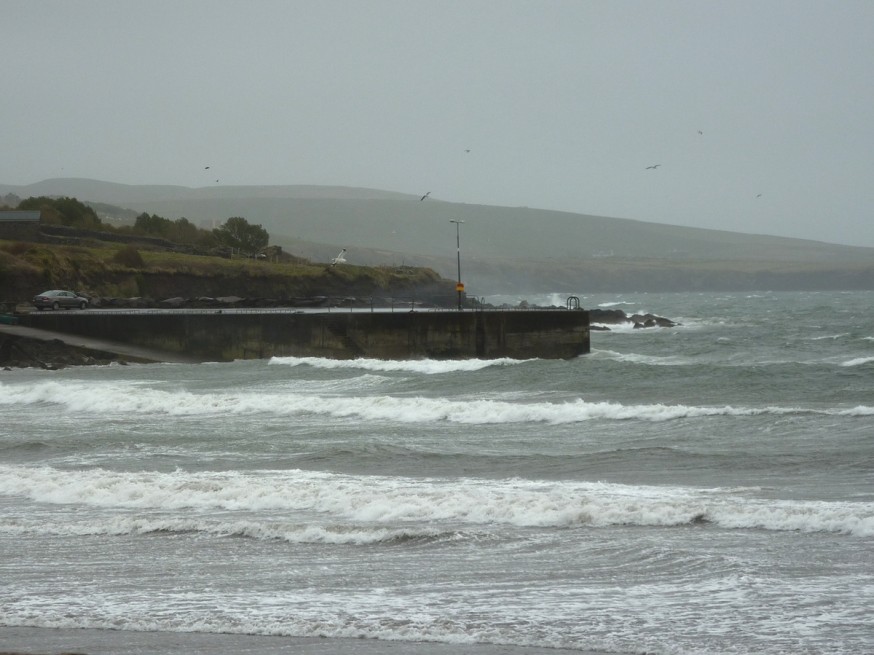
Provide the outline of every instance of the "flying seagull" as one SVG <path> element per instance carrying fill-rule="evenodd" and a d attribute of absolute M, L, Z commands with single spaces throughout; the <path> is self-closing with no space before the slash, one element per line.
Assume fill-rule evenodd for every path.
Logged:
<path fill-rule="evenodd" d="M 430 191 L 426 193 L 420 198 L 420 202 L 426 200 L 424 199 L 428 198 L 431 192 Z"/>
<path fill-rule="evenodd" d="M 655 164 L 657 165 L 653 165 L 645 167 L 645 170 L 654 169 L 656 169 L 662 165 L 660 164 Z"/>
<path fill-rule="evenodd" d="M 204 170 L 206 170 L 210 169 L 210 166 L 206 166 L 205 165 Z"/>
<path fill-rule="evenodd" d="M 698 134 L 701 135 L 703 135 L 703 131 L 702 130 L 698 130 Z"/>
<path fill-rule="evenodd" d="M 340 263 L 346 263 L 345 255 L 348 249 L 344 248 L 340 252 L 336 257 L 332 259 L 331 265 L 332 267 Z"/>

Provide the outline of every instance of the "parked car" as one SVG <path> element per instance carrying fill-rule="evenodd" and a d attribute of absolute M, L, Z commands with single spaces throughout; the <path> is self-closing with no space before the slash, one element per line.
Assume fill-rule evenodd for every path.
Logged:
<path fill-rule="evenodd" d="M 84 309 L 88 308 L 89 300 L 71 291 L 59 290 L 48 290 L 34 297 L 32 301 L 34 306 L 40 311 L 47 308 L 55 310 L 62 308 L 69 309 L 73 308 Z"/>

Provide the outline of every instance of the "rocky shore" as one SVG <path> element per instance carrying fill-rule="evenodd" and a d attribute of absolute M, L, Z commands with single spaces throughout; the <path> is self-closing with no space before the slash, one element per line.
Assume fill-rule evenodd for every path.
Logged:
<path fill-rule="evenodd" d="M 117 364 L 126 365 L 128 360 L 116 354 L 69 345 L 58 339 L 44 340 L 0 333 L 0 369 L 9 370 L 16 368 L 40 368 L 46 370 L 56 370 L 71 366 L 85 366 Z"/>

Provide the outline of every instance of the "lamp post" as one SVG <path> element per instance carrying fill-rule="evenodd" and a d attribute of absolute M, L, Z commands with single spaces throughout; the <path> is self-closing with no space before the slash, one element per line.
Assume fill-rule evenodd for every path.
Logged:
<path fill-rule="evenodd" d="M 462 294 L 464 290 L 464 286 L 461 280 L 460 251 L 460 224 L 465 222 L 462 220 L 458 220 L 450 219 L 450 222 L 456 224 L 457 250 L 457 260 L 458 272 L 456 289 L 458 296 L 458 310 L 462 311 Z"/>

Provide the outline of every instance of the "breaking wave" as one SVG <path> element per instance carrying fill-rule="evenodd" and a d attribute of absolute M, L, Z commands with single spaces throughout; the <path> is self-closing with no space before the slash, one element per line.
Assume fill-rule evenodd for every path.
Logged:
<path fill-rule="evenodd" d="M 655 422 L 691 418 L 730 416 L 737 417 L 767 415 L 814 414 L 841 416 L 874 416 L 874 407 L 861 405 L 851 408 L 814 409 L 799 407 L 690 406 L 681 404 L 624 404 L 616 402 L 589 402 L 581 398 L 560 402 L 516 402 L 483 398 L 468 399 L 413 397 L 381 395 L 346 397 L 267 389 L 257 392 L 240 391 L 195 393 L 188 391 L 170 391 L 135 385 L 63 383 L 49 381 L 16 386 L 0 384 L 0 407 L 43 405 L 69 413 L 114 416 L 126 414 L 185 416 L 258 415 L 294 416 L 317 415 L 348 419 L 418 423 L 441 421 L 463 424 L 539 423 L 564 424 L 595 420 L 639 420 Z"/>
<path fill-rule="evenodd" d="M 351 369 L 383 372 L 400 371 L 430 375 L 457 372 L 468 372 L 480 370 L 491 367 L 497 367 L 521 364 L 531 360 L 524 360 L 505 358 L 494 359 L 438 360 L 425 359 L 421 360 L 383 360 L 368 358 L 362 358 L 347 360 L 338 360 L 314 357 L 274 357 L 269 360 L 268 365 L 303 366 L 309 366 L 314 368 L 334 370 L 341 369 Z"/>
<path fill-rule="evenodd" d="M 434 526 L 441 523 L 483 526 L 502 525 L 529 527 L 690 526 L 710 523 L 720 528 L 839 533 L 863 537 L 874 537 L 874 503 L 774 500 L 752 497 L 750 490 L 636 486 L 606 483 L 463 479 L 425 479 L 373 476 L 354 476 L 301 470 L 248 472 L 117 472 L 97 469 L 69 471 L 46 467 L 0 466 L 0 495 L 26 498 L 41 503 L 146 511 L 192 511 L 196 518 L 120 518 L 85 528 L 110 534 L 193 530 L 263 539 L 306 540 L 358 544 L 413 538 L 454 538 L 455 529 L 442 530 Z M 202 513 L 212 511 L 298 512 L 311 517 L 307 523 L 328 523 L 331 527 L 227 521 L 209 522 Z M 20 521 L 0 517 L 0 532 L 22 530 Z M 401 521 L 413 525 L 408 529 L 378 527 Z M 353 522 L 349 527 L 335 527 L 340 522 Z M 76 531 L 75 523 L 62 529 Z"/>

